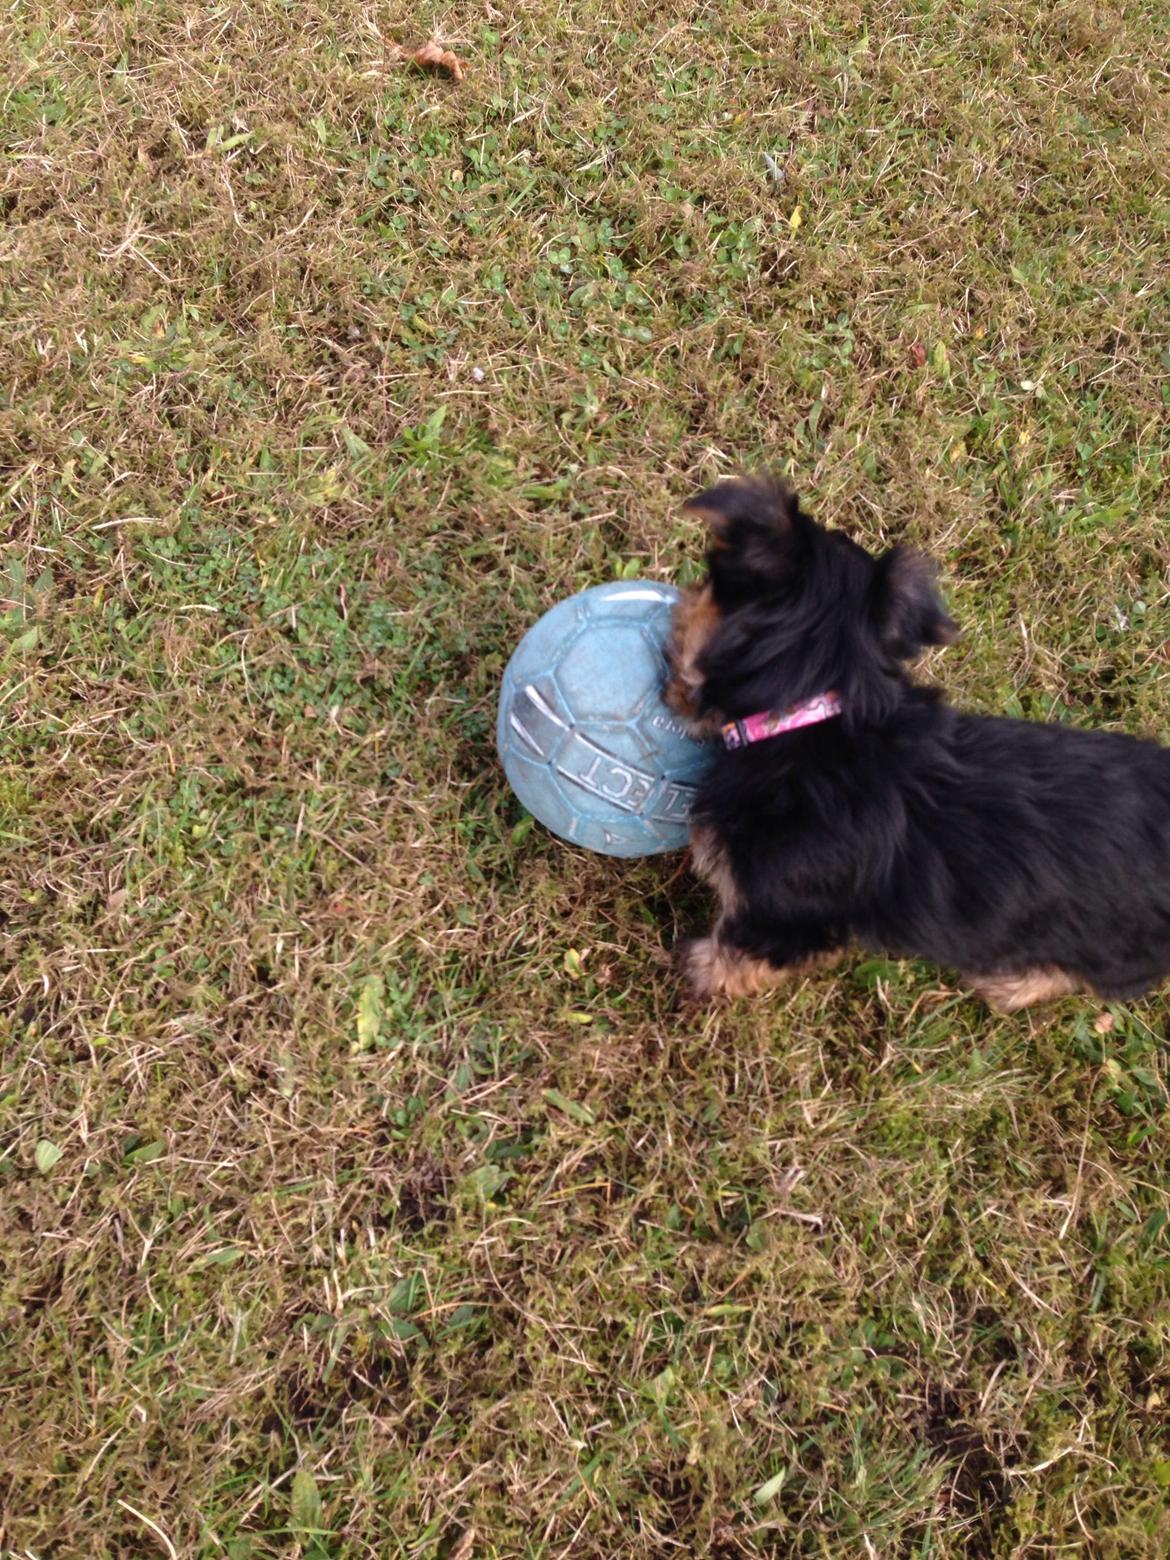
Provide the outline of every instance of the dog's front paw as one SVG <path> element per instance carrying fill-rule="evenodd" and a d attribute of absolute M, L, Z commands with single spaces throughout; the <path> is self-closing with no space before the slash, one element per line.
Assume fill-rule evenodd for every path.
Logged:
<path fill-rule="evenodd" d="M 731 944 L 716 933 L 706 937 L 686 940 L 676 944 L 673 953 L 674 962 L 687 991 L 697 1001 L 718 997 L 733 999 L 751 995 L 784 983 L 791 972 Z"/>

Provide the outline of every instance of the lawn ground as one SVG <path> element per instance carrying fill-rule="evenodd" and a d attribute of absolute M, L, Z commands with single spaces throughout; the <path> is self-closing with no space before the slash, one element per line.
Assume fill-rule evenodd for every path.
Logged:
<path fill-rule="evenodd" d="M 43 1560 L 815 1557 L 899 1560 L 1170 1555 L 1170 1128 L 1164 1001 L 992 1019 L 937 970 L 862 959 L 787 996 L 696 1015 L 677 1007 L 663 951 L 707 910 L 679 858 L 620 863 L 576 853 L 527 823 L 493 762 L 494 691 L 515 637 L 553 600 L 622 571 L 684 579 L 702 542 L 678 503 L 713 475 L 766 459 L 792 472 L 816 513 L 873 545 L 907 539 L 938 556 L 965 641 L 929 667 L 965 705 L 1170 735 L 1167 526 L 1170 94 L 1159 0 L 841 0 L 795 5 L 529 3 L 373 8 L 347 0 L 17 2 L 0 18 L 0 677 L 0 1112 L 0 1552 Z M 468 65 L 462 84 L 402 65 L 391 47 L 441 34 Z"/>

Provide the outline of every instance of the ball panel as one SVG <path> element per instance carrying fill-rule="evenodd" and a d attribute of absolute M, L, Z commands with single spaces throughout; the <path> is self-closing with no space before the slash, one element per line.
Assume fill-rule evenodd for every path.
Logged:
<path fill-rule="evenodd" d="M 658 700 L 635 717 L 635 724 L 647 749 L 656 752 L 664 771 L 676 768 L 694 768 L 698 773 L 704 765 L 707 750 L 687 735 L 685 726 Z"/>
<path fill-rule="evenodd" d="M 577 723 L 625 721 L 634 701 L 641 703 L 661 687 L 662 674 L 660 657 L 652 650 L 636 624 L 610 626 L 606 623 L 578 634 L 557 662 L 555 677 Z"/>
<path fill-rule="evenodd" d="M 592 826 L 592 820 L 584 819 L 572 806 L 568 798 L 559 791 L 555 784 L 549 784 L 549 767 L 512 750 L 504 759 L 505 773 L 514 792 L 523 805 L 543 824 L 559 837 L 575 843 L 589 844 L 581 832 Z"/>
<path fill-rule="evenodd" d="M 641 816 L 649 799 L 659 785 L 659 776 L 654 772 L 627 761 L 614 737 L 628 737 L 628 732 L 609 733 L 597 732 L 591 727 L 588 737 L 579 727 L 571 732 L 555 763 L 556 773 L 567 783 L 571 795 L 575 790 L 584 793 L 582 808 L 593 816 L 606 817 L 614 808 Z M 597 808 L 589 808 L 588 798 L 597 798 L 603 805 Z"/>
<path fill-rule="evenodd" d="M 667 779 L 643 816 L 659 825 L 665 825 L 670 831 L 679 826 L 687 826 L 689 835 L 689 818 L 697 790 L 696 786 Z"/>
<path fill-rule="evenodd" d="M 543 762 L 554 762 L 561 747 L 572 731 L 573 717 L 564 706 L 558 689 L 551 675 L 545 674 L 515 689 L 510 700 L 505 701 L 509 742 L 526 755 Z"/>

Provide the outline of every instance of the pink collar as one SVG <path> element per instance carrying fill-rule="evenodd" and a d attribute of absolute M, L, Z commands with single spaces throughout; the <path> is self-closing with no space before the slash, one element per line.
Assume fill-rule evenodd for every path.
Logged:
<path fill-rule="evenodd" d="M 723 725 L 722 736 L 725 747 L 731 750 L 830 719 L 841 713 L 841 699 L 836 692 L 831 691 L 799 702 L 784 710 L 762 712 Z"/>

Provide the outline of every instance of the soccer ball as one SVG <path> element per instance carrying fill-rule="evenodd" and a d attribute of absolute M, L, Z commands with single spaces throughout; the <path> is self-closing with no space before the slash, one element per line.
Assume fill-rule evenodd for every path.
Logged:
<path fill-rule="evenodd" d="M 592 587 L 551 608 L 523 638 L 505 669 L 497 725 L 497 744 L 507 778 L 522 804 L 559 837 L 608 855 L 634 857 L 680 848 L 688 842 L 690 809 L 698 779 L 710 758 L 708 745 L 694 741 L 662 702 L 661 692 L 667 673 L 665 648 L 672 610 L 680 595 L 673 586 L 647 581 L 624 581 Z"/>

